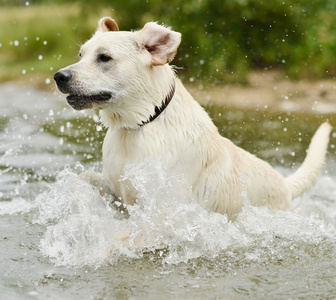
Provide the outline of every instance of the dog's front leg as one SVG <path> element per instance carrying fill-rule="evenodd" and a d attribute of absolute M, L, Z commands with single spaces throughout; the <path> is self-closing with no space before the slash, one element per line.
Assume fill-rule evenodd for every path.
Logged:
<path fill-rule="evenodd" d="M 84 181 L 97 188 L 99 192 L 100 195 L 109 203 L 115 208 L 123 214 L 123 216 L 128 216 L 127 208 L 126 207 L 118 197 L 114 193 L 110 183 L 104 177 L 102 174 L 91 171 L 85 171 L 78 176 L 79 179 Z"/>
<path fill-rule="evenodd" d="M 99 192 L 102 197 L 109 196 L 114 196 L 109 183 L 103 176 L 104 175 L 91 171 L 85 171 L 79 175 L 78 178 L 88 183 L 97 188 L 98 188 Z"/>

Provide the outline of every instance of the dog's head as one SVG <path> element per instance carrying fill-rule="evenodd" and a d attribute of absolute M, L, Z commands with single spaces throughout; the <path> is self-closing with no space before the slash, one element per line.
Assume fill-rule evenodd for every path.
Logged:
<path fill-rule="evenodd" d="M 54 78 L 60 91 L 66 94 L 68 103 L 75 109 L 80 110 L 90 108 L 98 108 L 102 110 L 109 110 L 116 120 L 120 120 L 119 125 L 128 126 L 133 125 L 125 123 L 140 122 L 146 120 L 152 113 L 155 106 L 161 102 L 169 91 L 174 74 L 167 64 L 173 60 L 181 40 L 181 34 L 152 22 L 146 24 L 141 30 L 132 32 L 119 31 L 118 26 L 111 18 L 105 17 L 100 20 L 98 27 L 93 37 L 82 46 L 79 54 L 80 58 L 79 62 L 64 68 L 55 73 Z M 125 119 L 131 115 L 136 115 L 133 121 Z"/>

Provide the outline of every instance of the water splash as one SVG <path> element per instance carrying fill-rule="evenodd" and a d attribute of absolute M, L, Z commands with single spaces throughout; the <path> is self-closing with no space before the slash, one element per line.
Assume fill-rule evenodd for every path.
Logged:
<path fill-rule="evenodd" d="M 74 266 L 90 265 L 96 267 L 107 263 L 116 264 L 121 259 L 138 259 L 149 253 L 153 258 L 165 264 L 176 264 L 198 258 L 212 259 L 220 256 L 226 261 L 245 264 L 253 261 L 264 262 L 271 260 L 281 260 L 285 257 L 295 259 L 299 256 L 306 257 L 308 249 L 330 249 L 334 247 L 336 232 L 336 220 L 316 214 L 303 212 L 299 203 L 294 211 L 273 214 L 265 207 L 252 207 L 247 202 L 235 223 L 229 222 L 226 216 L 204 210 L 201 206 L 192 202 L 191 189 L 184 183 L 183 179 L 167 172 L 157 163 L 147 161 L 142 164 L 128 166 L 123 180 L 129 180 L 138 192 L 137 205 L 127 207 L 129 214 L 129 218 L 120 218 L 120 213 L 108 205 L 95 188 L 77 178 L 77 174 L 68 168 L 59 173 L 56 183 L 51 187 L 50 191 L 40 195 L 36 201 L 39 208 L 39 213 L 36 222 L 47 226 L 46 232 L 41 242 L 41 251 L 57 265 Z M 303 206 L 318 205 L 315 201 L 307 197 Z M 331 205 L 336 210 L 335 200 Z M 329 180 L 326 176 L 322 181 Z"/>
<path fill-rule="evenodd" d="M 20 197 L 19 197 L 9 201 L 0 201 L 0 215 L 12 215 L 22 213 L 22 214 L 30 212 L 33 207 L 32 203 Z"/>

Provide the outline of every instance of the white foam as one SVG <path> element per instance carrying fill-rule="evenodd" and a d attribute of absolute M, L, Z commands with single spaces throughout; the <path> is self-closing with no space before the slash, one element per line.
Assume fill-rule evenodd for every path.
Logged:
<path fill-rule="evenodd" d="M 279 259 L 290 251 L 291 247 L 306 244 L 315 246 L 335 241 L 336 224 L 327 211 L 322 209 L 324 215 L 309 212 L 300 208 L 315 205 L 324 207 L 322 203 L 307 196 L 298 203 L 293 211 L 281 212 L 274 214 L 264 207 L 252 207 L 247 204 L 239 215 L 236 222 L 228 222 L 227 216 L 203 210 L 198 204 L 192 204 L 190 187 L 186 186 L 182 179 L 164 171 L 158 163 L 146 162 L 144 164 L 128 166 L 124 180 L 130 180 L 139 193 L 136 205 L 128 207 L 129 217 L 121 220 L 119 213 L 109 206 L 94 187 L 77 179 L 77 174 L 68 168 L 64 169 L 59 175 L 56 182 L 49 191 L 39 196 L 36 202 L 39 208 L 38 222 L 47 226 L 47 230 L 41 242 L 41 251 L 57 265 L 74 266 L 92 265 L 96 267 L 108 263 L 117 263 L 120 258 L 140 258 L 146 253 L 151 253 L 156 258 L 168 264 L 178 263 L 201 257 L 210 259 L 224 254 L 231 261 L 263 261 L 271 259 Z M 331 200 L 329 209 L 336 211 L 336 202 Z M 322 187 L 329 177 L 324 177 L 321 182 Z M 331 193 L 335 193 L 336 188 L 334 186 Z"/>
<path fill-rule="evenodd" d="M 25 213 L 29 212 L 32 208 L 33 206 L 31 203 L 24 199 L 19 197 L 20 198 L 14 198 L 13 200 L 9 201 L 0 201 L 0 215 L 12 215 L 20 213 Z"/>

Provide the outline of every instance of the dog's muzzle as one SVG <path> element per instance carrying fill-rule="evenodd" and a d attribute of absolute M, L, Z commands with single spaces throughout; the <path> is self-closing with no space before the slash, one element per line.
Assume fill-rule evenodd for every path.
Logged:
<path fill-rule="evenodd" d="M 54 79 L 56 83 L 58 88 L 62 93 L 69 94 L 66 99 L 67 101 L 74 109 L 79 110 L 93 108 L 99 103 L 107 101 L 112 97 L 112 94 L 104 91 L 93 94 L 84 93 L 74 86 L 77 86 L 73 84 L 73 73 L 69 70 L 60 70 L 54 74 Z"/>

